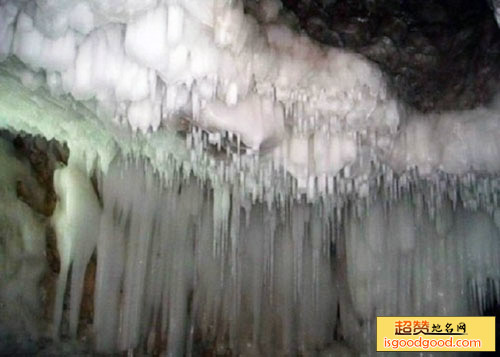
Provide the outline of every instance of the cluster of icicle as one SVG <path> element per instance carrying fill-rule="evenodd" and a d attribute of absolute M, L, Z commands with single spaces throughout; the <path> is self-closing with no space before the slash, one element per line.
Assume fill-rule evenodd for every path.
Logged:
<path fill-rule="evenodd" d="M 93 324 L 95 349 L 102 352 L 129 351 L 165 352 L 169 355 L 194 355 L 204 349 L 225 353 L 251 355 L 359 352 L 373 351 L 375 317 L 382 315 L 464 315 L 482 313 L 499 294 L 500 270 L 500 211 L 498 207 L 498 183 L 493 180 L 457 183 L 443 178 L 434 183 L 406 177 L 374 180 L 380 194 L 372 199 L 318 200 L 313 203 L 290 195 L 283 200 L 253 202 L 238 185 L 203 181 L 180 173 L 171 176 L 167 184 L 147 162 L 139 160 L 116 160 L 98 180 L 99 199 L 81 171 L 70 161 L 71 165 L 56 172 L 56 190 L 62 198 L 55 215 L 63 272 L 71 268 L 69 331 L 72 336 L 77 336 L 79 301 L 81 297 L 81 278 L 92 252 L 96 247 L 97 263 Z M 61 318 L 62 300 L 57 300 L 54 325 L 57 334 Z M 466 192 L 477 197 L 484 196 L 466 209 Z M 61 273 L 57 296 L 65 291 L 66 275 Z M 486 185 L 497 185 L 486 194 L 482 187 Z"/>
<path fill-rule="evenodd" d="M 293 33 L 278 16 L 282 6 L 280 1 L 270 0 L 260 1 L 256 7 L 257 19 L 244 13 L 242 1 L 226 0 L 130 0 L 123 2 L 114 0 L 22 1 L 1 0 L 0 5 L 0 61 L 13 55 L 27 65 L 27 70 L 18 74 L 29 86 L 46 85 L 54 95 L 70 94 L 77 100 L 97 99 L 99 109 L 141 131 L 156 130 L 181 113 L 186 113 L 202 126 L 239 133 L 247 145 L 257 148 L 266 140 L 283 135 L 286 113 L 294 126 L 311 129 L 343 126 L 356 127 L 395 126 L 399 119 L 379 69 L 357 55 L 334 49 L 322 48 L 305 36 Z M 239 118 L 235 121 L 229 117 L 236 114 Z"/>
<path fill-rule="evenodd" d="M 0 91 L 0 125 L 14 131 L 23 130 L 68 142 L 68 146 L 95 147 L 99 158 L 114 156 L 95 143 L 104 135 L 109 135 L 122 152 L 133 151 L 139 156 L 148 156 L 156 168 L 161 170 L 163 156 L 169 151 L 180 161 L 188 161 L 196 171 L 209 166 L 208 170 L 199 174 L 215 180 L 238 181 L 241 174 L 256 184 L 248 190 L 274 189 L 268 177 L 278 174 L 294 176 L 300 194 L 306 192 L 314 199 L 330 191 L 333 178 L 342 171 L 356 176 L 356 191 L 365 197 L 368 193 L 366 182 L 373 162 L 381 163 L 399 172 L 417 167 L 420 175 L 432 175 L 440 171 L 451 174 L 463 175 L 471 171 L 493 174 L 500 173 L 500 129 L 499 110 L 494 106 L 467 111 L 425 115 L 406 110 L 391 94 L 379 68 L 360 56 L 343 50 L 319 45 L 304 35 L 293 31 L 279 0 L 263 0 L 253 7 L 253 17 L 245 13 L 241 0 L 132 0 L 122 1 L 112 0 L 22 1 L 0 0 L 0 61 L 5 72 L 0 71 L 2 81 L 9 82 L 13 76 L 23 83 L 24 92 L 11 92 L 20 97 L 32 95 L 41 97 L 12 109 L 10 85 Z M 71 98 L 84 103 L 96 116 L 93 132 L 89 133 L 86 121 L 66 113 L 60 122 L 49 116 L 42 121 L 31 111 L 53 104 L 56 98 Z M 178 156 L 179 144 L 170 139 L 176 130 L 187 136 L 184 145 L 193 151 Z M 229 159 L 222 163 L 212 156 L 221 156 L 220 149 Z M 88 134 L 84 138 L 75 134 L 83 130 Z M 131 139 L 119 140 L 134 131 Z M 207 156 L 207 152 L 216 150 L 217 154 Z M 53 97 L 39 94 L 44 91 Z M 9 118 L 2 118 L 4 110 Z"/>

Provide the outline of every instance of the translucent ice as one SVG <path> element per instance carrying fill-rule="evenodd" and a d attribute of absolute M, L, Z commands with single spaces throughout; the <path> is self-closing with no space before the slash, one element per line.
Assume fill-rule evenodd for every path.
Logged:
<path fill-rule="evenodd" d="M 56 170 L 54 174 L 54 182 L 55 190 L 59 199 L 52 220 L 57 236 L 57 246 L 61 263 L 61 269 L 58 279 L 54 315 L 54 335 L 58 336 L 62 315 L 63 303 L 69 271 L 71 270 L 70 317 L 70 334 L 75 337 L 77 332 L 85 271 L 88 263 L 97 243 L 101 210 L 96 194 L 86 173 L 77 163 L 70 161 L 69 166 Z"/>

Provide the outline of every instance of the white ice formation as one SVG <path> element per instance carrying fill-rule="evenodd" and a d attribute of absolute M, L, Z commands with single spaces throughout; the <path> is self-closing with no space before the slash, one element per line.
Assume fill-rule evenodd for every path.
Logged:
<path fill-rule="evenodd" d="M 381 162 L 398 171 L 418 166 L 420 174 L 425 176 L 437 171 L 462 175 L 471 170 L 488 173 L 498 173 L 500 164 L 496 159 L 500 153 L 498 110 L 485 108 L 463 113 L 447 113 L 430 118 L 403 108 L 389 92 L 383 75 L 377 67 L 358 55 L 334 48 L 322 47 L 305 36 L 291 30 L 279 15 L 280 2 L 262 0 L 257 7 L 258 20 L 244 13 L 241 1 L 218 0 L 198 1 L 6 1 L 0 2 L 0 59 L 14 58 L 3 63 L 2 81 L 12 81 L 15 76 L 24 84 L 17 90 L 26 91 L 25 86 L 45 96 L 47 91 L 53 96 L 81 102 L 89 109 L 89 115 L 96 115 L 94 130 L 112 132 L 107 143 L 93 144 L 92 154 L 101 157 L 103 170 L 117 149 L 129 151 L 129 145 L 112 136 L 124 137 L 132 129 L 136 154 L 150 157 L 155 167 L 180 148 L 176 143 L 156 154 L 139 141 L 155 132 L 162 142 L 167 142 L 172 131 L 181 131 L 187 134 L 186 146 L 195 150 L 175 159 L 198 165 L 218 166 L 212 158 L 204 158 L 206 146 L 233 148 L 229 162 L 238 161 L 235 170 L 251 174 L 259 171 L 252 157 L 263 156 L 272 161 L 273 168 L 291 174 L 302 191 L 321 191 L 328 177 L 336 176 L 342 169 L 357 165 L 363 172 L 371 161 Z M 27 107 L 37 106 L 31 97 L 15 120 L 3 118 L 2 125 L 17 131 L 40 132 L 46 136 L 46 125 L 35 119 Z M 73 139 L 68 131 L 89 130 L 71 114 L 65 114 L 63 129 L 50 130 L 57 139 L 76 147 L 81 139 Z M 10 86 L 4 91 L 16 91 Z M 88 133 L 90 137 L 104 135 Z"/>
<path fill-rule="evenodd" d="M 64 295 L 69 272 L 71 267 L 70 324 L 70 335 L 76 337 L 79 320 L 79 316 L 85 270 L 95 248 L 99 231 L 101 208 L 95 192 L 86 174 L 85 168 L 82 168 L 71 159 L 67 167 L 57 169 L 54 174 L 54 183 L 55 191 L 58 197 L 58 202 L 52 217 L 57 238 L 57 249 L 59 253 L 61 267 L 57 284 L 57 292 L 54 310 L 54 336 L 59 336 L 59 327 L 62 317 Z"/>
<path fill-rule="evenodd" d="M 347 351 L 338 340 L 369 353 L 375 315 L 387 314 L 428 315 L 481 313 L 499 292 L 500 110 L 493 105 L 468 111 L 423 115 L 405 107 L 391 94 L 381 70 L 361 56 L 340 49 L 324 47 L 291 29 L 277 0 L 260 0 L 256 6 L 257 18 L 244 13 L 241 0 L 0 0 L 0 127 L 68 143 L 71 153 L 70 165 L 55 172 L 55 186 L 60 198 L 53 220 L 58 236 L 62 270 L 59 280 L 53 330 L 59 332 L 66 280 L 71 266 L 70 333 L 76 336 L 82 275 L 93 250 L 98 249 L 94 323 L 95 348 L 105 352 L 131 350 L 145 345 L 148 351 L 162 350 L 171 355 L 196 354 L 197 342 L 209 343 L 221 353 L 228 350 L 245 355 Z M 98 176 L 97 194 L 86 175 Z M 19 209 L 6 206 L 0 212 Z M 364 336 L 365 346 L 355 339 Z"/>

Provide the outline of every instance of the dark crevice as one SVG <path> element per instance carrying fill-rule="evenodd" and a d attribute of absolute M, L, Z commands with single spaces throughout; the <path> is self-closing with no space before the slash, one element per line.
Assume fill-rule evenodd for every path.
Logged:
<path fill-rule="evenodd" d="M 375 62 L 387 73 L 391 83 L 401 99 L 417 109 L 425 112 L 429 111 L 469 109 L 487 102 L 498 89 L 497 84 L 500 77 L 500 33 L 492 11 L 487 1 L 449 0 L 431 0 L 427 1 L 409 0 L 367 0 L 363 1 L 343 0 L 283 0 L 284 6 L 295 14 L 302 30 L 314 39 L 329 46 L 342 47 L 358 52 Z"/>

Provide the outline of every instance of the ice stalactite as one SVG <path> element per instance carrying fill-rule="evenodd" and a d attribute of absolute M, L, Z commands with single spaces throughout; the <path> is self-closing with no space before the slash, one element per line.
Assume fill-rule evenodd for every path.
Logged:
<path fill-rule="evenodd" d="M 166 186 L 147 163 L 136 161 L 117 161 L 101 179 L 103 211 L 97 248 L 97 270 L 95 300 L 95 332 L 97 349 L 105 352 L 134 349 L 142 345 L 149 351 L 165 350 L 169 355 L 192 353 L 202 345 L 223 350 L 255 352 L 277 349 L 290 352 L 300 347 L 323 346 L 330 340 L 329 331 L 335 323 L 336 290 L 333 273 L 329 268 L 330 238 L 327 231 L 312 225 L 313 213 L 306 206 L 279 213 L 263 204 L 245 206 L 242 201 L 246 199 L 236 187 L 207 185 L 193 178 L 176 178 L 171 186 Z M 304 346 L 295 345 L 298 338 Z"/>
<path fill-rule="evenodd" d="M 457 315 L 480 314 L 499 297 L 500 232 L 495 223 L 492 203 L 498 195 L 498 190 L 491 191 L 475 204 L 451 200 L 456 196 L 466 197 L 467 185 L 446 184 L 440 192 L 433 184 L 420 179 L 409 182 L 400 176 L 386 183 L 376 179 L 371 183 L 379 194 L 355 201 L 323 199 L 308 204 L 305 198 L 288 197 L 285 201 L 253 202 L 238 185 L 206 182 L 180 172 L 173 173 L 167 181 L 146 162 L 135 159 L 116 158 L 106 173 L 99 174 L 98 189 L 103 204 L 97 240 L 97 266 L 94 319 L 95 348 L 100 352 L 129 351 L 163 352 L 169 355 L 196 354 L 205 349 L 226 353 L 257 355 L 268 353 L 286 354 L 345 351 L 368 353 L 373 350 L 375 316 L 383 315 Z M 70 182 L 90 188 L 87 178 Z M 72 286 L 69 296 L 80 293 L 78 286 Z M 361 344 L 354 336 L 362 336 L 366 343 Z M 90 248 L 94 242 L 90 239 L 87 243 Z"/>
<path fill-rule="evenodd" d="M 397 315 L 424 316 L 455 316 L 480 314 L 498 298 L 498 285 L 500 281 L 500 231 L 495 227 L 491 216 L 483 212 L 468 211 L 460 207 L 454 211 L 447 200 L 437 211 L 434 219 L 418 208 L 418 201 L 408 197 L 390 206 L 379 201 L 360 218 L 349 218 L 346 236 L 347 282 L 356 315 L 366 321 L 374 324 L 375 316 Z M 374 325 L 372 325 L 366 340 L 374 341 Z"/>
<path fill-rule="evenodd" d="M 388 89 L 384 77 L 378 68 L 354 53 L 323 47 L 288 28 L 286 21 L 278 16 L 281 5 L 277 0 L 257 3 L 261 23 L 244 12 L 241 1 L 216 0 L 183 2 L 164 0 L 145 4 L 133 0 L 120 7 L 113 2 L 71 1 L 61 4 L 43 2 L 21 3 L 5 1 L 0 4 L 0 15 L 4 23 L 0 33 L 5 43 L 1 58 L 5 69 L 4 77 L 15 76 L 27 87 L 49 93 L 54 97 L 69 97 L 84 103 L 98 131 L 104 129 L 112 134 L 114 143 L 124 151 L 130 150 L 128 142 L 119 140 L 132 129 L 135 139 L 151 132 L 159 132 L 159 136 L 167 136 L 185 121 L 207 134 L 219 146 L 235 145 L 230 138 L 237 137 L 239 144 L 251 153 L 273 151 L 273 158 L 278 166 L 294 161 L 293 153 L 303 151 L 303 142 L 313 141 L 311 137 L 329 134 L 352 146 L 357 131 L 377 131 L 385 134 L 394 133 L 400 121 L 400 109 Z M 70 127 L 85 125 L 72 115 L 65 117 L 60 128 L 47 133 L 46 125 L 30 116 L 17 115 L 1 125 L 14 130 L 28 130 L 77 144 L 81 139 L 74 140 Z M 333 174 L 356 159 L 356 151 L 351 148 L 344 153 L 325 162 L 334 167 Z M 319 173 L 312 169 L 291 170 L 302 183 Z M 96 150 L 103 160 L 111 146 L 96 145 Z M 199 152 L 191 162 L 197 166 L 205 164 Z M 144 156 L 148 150 L 139 144 L 137 152 Z M 315 141 L 318 147 L 323 143 L 319 138 Z M 229 160 L 240 161 L 229 154 Z"/>
<path fill-rule="evenodd" d="M 60 256 L 61 268 L 58 279 L 54 312 L 54 319 L 53 334 L 56 339 L 59 335 L 59 329 L 62 317 L 64 299 L 68 277 L 71 270 L 70 316 L 69 323 L 70 336 L 76 337 L 77 333 L 85 270 L 92 254 L 96 247 L 101 215 L 101 208 L 95 192 L 85 170 L 79 161 L 74 160 L 77 155 L 73 154 L 68 166 L 56 170 L 54 174 L 54 185 L 58 198 L 58 202 L 52 220 L 57 236 L 57 248 Z"/>
<path fill-rule="evenodd" d="M 53 318 L 53 337 L 66 337 L 66 319 L 71 337 L 77 337 L 84 271 L 95 249 L 97 255 L 92 342 L 97 351 L 107 353 L 120 351 L 195 355 L 204 350 L 245 355 L 334 353 L 339 351 L 371 354 L 376 315 L 478 314 L 498 300 L 499 264 L 500 126 L 498 106 L 492 105 L 465 111 L 423 115 L 408 108 L 393 96 L 380 69 L 357 54 L 320 45 L 290 27 L 278 1 L 259 1 L 255 19 L 244 12 L 241 1 L 224 0 L 94 1 L 0 1 L 0 127 L 67 142 L 71 153 L 69 163 L 55 172 L 55 188 L 59 200 L 52 221 L 57 234 L 61 265 Z M 37 242 L 39 223 L 15 197 L 12 154 L 4 149 L 0 179 L 7 183 L 0 193 L 8 203 L 0 209 L 1 228 L 17 238 L 8 242 L 7 267 L 17 254 L 20 241 Z M 4 299 L 16 300 L 19 279 L 0 280 L 2 284 L 17 282 L 0 291 Z M 68 275 L 71 282 L 69 319 L 63 312 Z M 33 287 L 38 269 L 26 270 L 28 285 Z M 38 302 L 34 289 L 28 296 Z M 89 174 L 95 173 L 95 188 Z M 19 216 L 31 223 L 19 223 Z"/>
<path fill-rule="evenodd" d="M 272 196 L 277 186 L 266 177 L 290 175 L 297 183 L 297 190 L 315 199 L 328 191 L 333 180 L 344 169 L 357 178 L 360 194 L 369 195 L 365 177 L 369 174 L 371 162 L 387 166 L 399 173 L 417 167 L 421 176 L 431 177 L 440 172 L 462 175 L 472 170 L 490 174 L 499 173 L 498 109 L 493 106 L 466 111 L 424 115 L 408 108 L 394 97 L 380 68 L 358 55 L 345 50 L 323 46 L 292 30 L 279 1 L 261 1 L 254 5 L 255 18 L 244 12 L 241 1 L 217 0 L 180 2 L 172 0 L 148 2 L 129 1 L 119 5 L 113 1 L 69 1 L 62 4 L 42 1 L 30 2 L 2 1 L 0 5 L 2 52 L 0 94 L 0 125 L 14 131 L 24 131 L 67 142 L 70 147 L 87 151 L 89 157 L 98 157 L 103 171 L 117 152 L 148 158 L 158 170 L 167 170 L 170 157 L 200 177 L 235 182 L 243 175 L 252 179 L 259 188 L 247 187 L 242 189 Z M 227 154 L 222 163 L 212 155 L 214 148 Z"/>
<path fill-rule="evenodd" d="M 176 342 L 184 340 L 186 331 L 188 294 L 187 293 L 192 284 L 193 236 L 194 232 L 189 228 L 201 208 L 203 200 L 197 187 L 185 188 L 184 201 L 177 194 L 178 186 L 164 190 L 159 178 L 141 162 L 125 162 L 123 167 L 115 163 L 101 180 L 103 211 L 97 249 L 97 267 L 95 305 L 95 314 L 96 344 L 99 351 L 128 350 L 145 341 L 150 333 L 153 337 L 157 332 L 170 341 L 169 348 L 178 352 L 182 349 Z M 122 195 L 124 187 L 130 194 Z M 154 339 L 147 342 L 155 343 Z"/>

